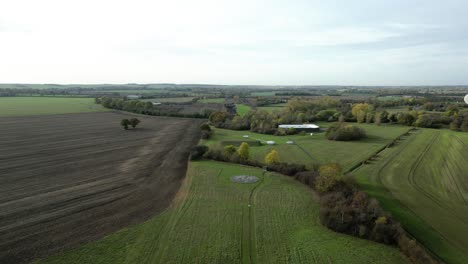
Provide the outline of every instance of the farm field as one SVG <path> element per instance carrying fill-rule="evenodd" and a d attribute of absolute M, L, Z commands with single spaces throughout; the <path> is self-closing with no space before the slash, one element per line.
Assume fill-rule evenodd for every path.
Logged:
<path fill-rule="evenodd" d="M 224 103 L 225 101 L 225 99 L 223 98 L 209 98 L 205 99 L 201 99 L 197 101 L 200 103 Z"/>
<path fill-rule="evenodd" d="M 252 146 L 250 150 L 253 158 L 263 162 L 266 155 L 271 149 L 275 149 L 279 152 L 280 160 L 285 162 L 294 163 L 299 163 L 307 165 L 317 162 L 321 163 L 334 162 L 339 162 L 345 170 L 349 169 L 367 158 L 384 146 L 400 135 L 408 131 L 409 127 L 395 126 L 380 126 L 364 124 L 359 124 L 366 132 L 369 138 L 356 142 L 342 142 L 326 140 L 324 132 L 314 133 L 313 136 L 308 135 L 277 136 L 253 133 L 249 131 L 238 131 L 223 129 L 216 129 L 212 138 L 202 142 L 207 145 L 215 145 L 227 141 L 257 140 L 266 141 L 275 141 L 276 145 L 271 146 L 265 144 L 261 146 Z M 325 123 L 316 123 L 324 128 L 331 123 Z M 285 144 L 291 139 L 296 144 Z M 243 138 L 246 134 L 250 138 Z"/>
<path fill-rule="evenodd" d="M 201 120 L 137 116 L 142 122 L 138 128 L 125 131 L 119 125 L 121 118 L 130 118 L 131 114 L 101 113 L 91 113 L 21 117 L 0 117 L 0 149 L 0 238 L 0 263 L 21 263 L 93 240 L 97 239 L 131 224 L 139 223 L 164 210 L 170 203 L 178 190 L 185 175 L 189 150 L 198 140 L 200 135 L 199 128 Z"/>
<path fill-rule="evenodd" d="M 251 107 L 247 105 L 241 104 L 236 104 L 237 112 L 240 116 L 243 116 L 248 113 L 251 109 Z"/>
<path fill-rule="evenodd" d="M 99 240 L 43 260 L 38 263 L 286 263 L 407 263 L 406 258 L 395 248 L 333 232 L 318 223 L 319 206 L 314 194 L 308 187 L 288 177 L 268 172 L 263 177 L 261 169 L 231 164 L 208 161 L 190 163 L 187 176 L 181 189 L 171 207 L 163 213 L 142 224 L 129 227 Z M 229 178 L 236 175 L 250 175 L 259 177 L 261 181 L 251 184 L 232 183 Z"/>
<path fill-rule="evenodd" d="M 94 98 L 78 98 L 56 97 L 0 97 L 0 116 L 15 116 L 38 115 L 61 114 L 73 113 L 92 112 L 106 111 L 107 110 L 100 105 L 94 103 Z"/>
<path fill-rule="evenodd" d="M 448 263 L 465 263 L 468 258 L 468 159 L 468 134 L 442 130 L 421 129 L 406 138 L 398 145 L 380 153 L 377 161 L 361 167 L 353 173 L 366 191 L 380 200 L 383 206 L 401 221 L 405 228 L 421 242 Z"/>
<path fill-rule="evenodd" d="M 173 97 L 169 98 L 160 98 L 146 99 L 142 99 L 138 100 L 140 101 L 147 102 L 145 101 L 154 102 L 158 102 L 165 103 L 163 102 L 174 103 L 183 103 L 190 102 L 196 97 Z"/>

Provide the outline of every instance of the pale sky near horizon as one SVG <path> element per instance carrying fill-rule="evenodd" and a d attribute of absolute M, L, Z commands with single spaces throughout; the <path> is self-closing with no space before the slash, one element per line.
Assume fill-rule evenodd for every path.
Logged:
<path fill-rule="evenodd" d="M 447 85 L 468 84 L 468 1 L 460 0 L 410 0 L 383 1 L 379 0 L 341 1 L 256 1 L 252 0 L 218 1 L 100 0 L 61 1 L 53 0 L 0 0 L 0 83 L 159 83 L 163 82 L 186 83 L 283 85 Z"/>

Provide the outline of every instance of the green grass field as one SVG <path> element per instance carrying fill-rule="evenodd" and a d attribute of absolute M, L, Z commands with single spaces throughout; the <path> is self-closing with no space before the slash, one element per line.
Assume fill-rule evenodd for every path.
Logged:
<path fill-rule="evenodd" d="M 241 104 L 236 104 L 237 112 L 240 116 L 243 116 L 248 113 L 251 109 L 251 107 L 247 105 Z"/>
<path fill-rule="evenodd" d="M 468 145 L 468 134 L 441 130 L 420 129 L 419 131 L 407 137 L 398 145 L 382 152 L 377 160 L 371 164 L 363 166 L 354 172 L 358 181 L 366 191 L 380 200 L 385 209 L 389 211 L 400 220 L 406 229 L 427 247 L 449 263 L 465 263 L 468 259 Z"/>
<path fill-rule="evenodd" d="M 0 97 L 0 116 L 14 116 L 37 115 L 60 114 L 70 113 L 93 112 L 104 111 L 107 110 L 100 105 L 94 103 L 94 98 L 86 98 L 46 97 Z"/>
<path fill-rule="evenodd" d="M 333 232 L 318 223 L 319 205 L 312 190 L 289 177 L 267 172 L 263 177 L 261 169 L 231 164 L 207 161 L 190 163 L 187 178 L 171 208 L 142 224 L 133 226 L 99 240 L 43 260 L 38 263 L 269 263 L 407 263 L 406 258 L 395 248 Z M 229 178 L 235 175 L 251 175 L 259 177 L 261 181 L 251 184 L 232 183 Z"/>
<path fill-rule="evenodd" d="M 208 98 L 206 99 L 202 99 L 198 100 L 198 102 L 203 103 L 224 103 L 225 101 L 225 99 L 223 98 Z"/>
<path fill-rule="evenodd" d="M 249 131 L 238 131 L 223 129 L 216 129 L 212 138 L 208 140 L 204 140 L 203 143 L 209 145 L 215 145 L 225 140 L 245 140 L 244 135 L 248 135 L 250 140 L 255 139 L 263 141 L 275 141 L 277 145 L 269 146 L 271 145 L 253 146 L 250 148 L 252 158 L 263 162 L 266 155 L 271 149 L 275 149 L 279 152 L 280 160 L 284 162 L 297 163 L 308 165 L 317 162 L 321 163 L 336 162 L 340 163 L 343 167 L 346 170 L 366 159 L 378 150 L 409 129 L 408 127 L 398 126 L 381 126 L 362 124 L 360 125 L 366 132 L 369 137 L 361 141 L 347 142 L 330 141 L 325 138 L 325 133 L 316 133 L 312 136 L 308 135 L 276 136 L 253 133 Z M 330 123 L 317 123 L 324 127 L 330 125 Z M 290 140 L 294 141 L 296 144 L 285 144 Z"/>

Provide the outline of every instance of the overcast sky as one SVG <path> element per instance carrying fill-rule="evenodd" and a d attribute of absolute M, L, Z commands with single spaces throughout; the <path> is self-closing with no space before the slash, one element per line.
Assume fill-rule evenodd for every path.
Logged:
<path fill-rule="evenodd" d="M 468 0 L 401 0 L 283 1 L 257 1 L 251 0 L 215 1 L 101 0 L 58 1 L 48 0 L 0 0 L 0 83 L 156 83 L 160 82 L 189 83 L 290 85 L 306 84 L 371 85 L 468 84 Z"/>

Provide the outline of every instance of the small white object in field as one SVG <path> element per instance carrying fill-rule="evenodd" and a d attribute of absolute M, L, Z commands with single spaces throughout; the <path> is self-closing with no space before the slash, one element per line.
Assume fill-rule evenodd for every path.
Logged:
<path fill-rule="evenodd" d="M 313 136 L 313 133 L 310 133 L 311 136 Z"/>
<path fill-rule="evenodd" d="M 251 207 L 250 203 L 248 206 L 249 207 Z"/>
<path fill-rule="evenodd" d="M 468 93 L 464 98 L 465 103 L 468 104 Z"/>
<path fill-rule="evenodd" d="M 288 141 L 285 143 L 290 144 L 294 144 L 294 141 Z"/>
<path fill-rule="evenodd" d="M 274 145 L 275 143 L 275 141 L 267 141 L 265 142 L 269 145 Z"/>
<path fill-rule="evenodd" d="M 244 138 L 249 138 L 249 135 L 243 135 Z"/>

